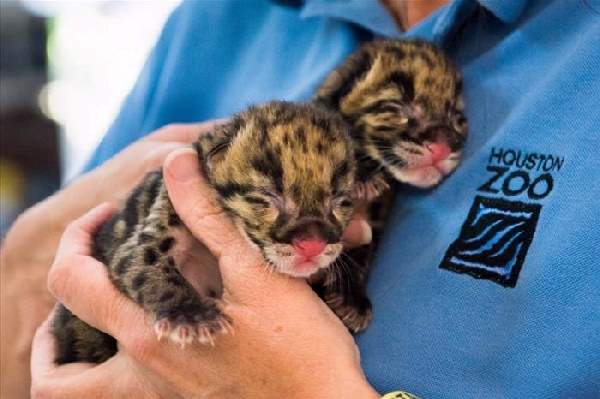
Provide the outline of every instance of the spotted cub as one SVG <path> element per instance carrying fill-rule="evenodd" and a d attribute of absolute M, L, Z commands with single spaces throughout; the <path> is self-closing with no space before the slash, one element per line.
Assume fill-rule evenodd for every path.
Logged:
<path fill-rule="evenodd" d="M 199 139 L 196 145 L 206 176 L 219 195 L 220 204 L 275 270 L 292 276 L 309 278 L 314 288 L 351 331 L 357 332 L 367 328 L 372 316 L 371 305 L 364 288 L 372 256 L 393 198 L 391 186 L 402 183 L 424 188 L 435 186 L 458 166 L 468 127 L 463 112 L 461 77 L 440 50 L 422 41 L 385 40 L 366 43 L 330 74 L 318 91 L 312 104 L 274 102 L 251 108 Z M 132 193 L 121 211 L 101 227 L 94 240 L 94 256 L 108 266 L 110 278 L 120 290 L 154 317 L 156 333 L 184 346 L 196 339 L 204 343 L 212 343 L 216 334 L 231 331 L 231 321 L 219 307 L 220 286 L 195 289 L 180 275 L 177 267 L 192 262 L 202 249 L 176 215 L 166 193 L 160 172 L 151 173 Z M 114 338 L 88 326 L 61 306 L 53 325 L 58 342 L 58 364 L 79 361 L 102 362 L 117 352 Z M 372 244 L 342 253 L 341 235 L 349 220 L 357 200 L 368 202 L 375 235 Z"/>
<path fill-rule="evenodd" d="M 306 277 L 322 273 L 326 278 L 314 286 L 325 295 L 333 294 L 342 284 L 332 284 L 337 275 L 331 266 L 342 250 L 341 236 L 353 212 L 352 190 L 354 186 L 355 166 L 353 149 L 347 124 L 338 116 L 313 105 L 282 102 L 272 102 L 264 105 L 252 107 L 234 117 L 227 123 L 200 137 L 195 145 L 200 157 L 205 175 L 218 194 L 220 204 L 276 271 L 297 277 Z M 204 292 L 196 290 L 181 275 L 177 267 L 191 259 L 198 245 L 175 213 L 164 186 L 161 171 L 149 174 L 132 193 L 120 211 L 101 227 L 94 239 L 94 256 L 108 266 L 109 276 L 119 290 L 154 317 L 156 334 L 184 346 L 195 340 L 212 344 L 216 334 L 231 331 L 231 321 L 219 306 L 219 287 L 210 287 Z M 82 361 L 102 362 L 116 353 L 116 343 L 114 339 L 79 320 L 65 308 L 60 307 L 54 323 L 54 332 L 58 342 L 58 363 Z"/>
<path fill-rule="evenodd" d="M 346 263 L 352 265 L 347 276 L 349 282 L 346 286 L 353 294 L 328 294 L 326 302 L 340 314 L 353 331 L 363 330 L 371 320 L 371 305 L 364 293 L 364 286 L 373 255 L 394 198 L 393 186 L 404 184 L 420 188 L 429 188 L 438 184 L 457 167 L 467 135 L 467 122 L 463 111 L 462 80 L 459 72 L 441 50 L 429 43 L 418 40 L 379 40 L 364 44 L 331 73 L 317 91 L 313 102 L 342 115 L 351 126 L 351 132 L 355 145 L 357 164 L 355 198 L 370 203 L 369 212 L 374 235 L 371 245 L 349 251 Z"/>
<path fill-rule="evenodd" d="M 462 79 L 459 72 L 441 50 L 430 43 L 419 40 L 379 40 L 364 44 L 329 75 L 318 90 L 314 102 L 341 114 L 351 125 L 353 137 L 356 141 L 358 165 L 357 182 L 365 184 L 367 191 L 377 190 L 379 181 L 389 184 L 396 181 L 423 188 L 433 187 L 453 171 L 458 164 L 468 131 L 462 95 Z"/>

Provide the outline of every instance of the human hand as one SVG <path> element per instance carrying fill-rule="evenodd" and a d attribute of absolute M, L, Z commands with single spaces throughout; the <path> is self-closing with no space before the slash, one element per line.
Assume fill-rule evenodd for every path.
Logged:
<path fill-rule="evenodd" d="M 94 189 L 94 199 L 82 214 L 93 207 L 104 202 L 109 202 L 117 205 L 127 197 L 131 191 L 142 179 L 147 173 L 160 168 L 168 154 L 178 148 L 185 147 L 192 143 L 201 135 L 211 130 L 216 125 L 225 121 L 221 119 L 192 124 L 171 124 L 163 127 L 135 142 L 89 173 L 80 177 L 76 182 L 83 180 L 91 180 L 96 184 L 89 189 Z"/>
<path fill-rule="evenodd" d="M 213 194 L 200 175 L 195 153 L 181 149 L 168 158 L 165 168 L 165 181 L 174 206 L 183 220 L 218 260 L 224 287 L 225 311 L 233 320 L 236 336 L 219 335 L 215 348 L 195 345 L 183 350 L 155 339 L 151 324 L 140 309 L 118 292 L 107 279 L 104 266 L 89 256 L 90 234 L 102 218 L 102 208 L 76 222 L 66 232 L 49 278 L 49 286 L 57 298 L 86 322 L 116 337 L 121 347 L 117 355 L 101 365 L 69 365 L 57 367 L 52 363 L 51 341 L 43 328 L 36 338 L 32 372 L 34 397 L 122 397 L 133 394 L 147 397 L 220 398 L 325 398 L 342 396 L 352 398 L 374 398 L 378 396 L 368 385 L 361 371 L 356 347 L 345 327 L 304 281 L 269 273 L 259 252 L 247 244 L 227 217 L 215 206 Z"/>
<path fill-rule="evenodd" d="M 108 201 L 115 204 L 121 201 L 142 178 L 146 173 L 159 168 L 167 155 L 174 149 L 189 145 L 200 134 L 211 129 L 218 120 L 200 124 L 169 125 L 134 143 L 95 170 L 83 175 L 49 198 L 33 207 L 20 216 L 4 239 L 0 253 L 1 274 L 0 301 L 2 319 L 0 323 L 1 397 L 24 398 L 29 397 L 29 362 L 31 342 L 35 330 L 47 315 L 54 301 L 47 291 L 47 272 L 55 255 L 59 240 L 67 224 L 101 202 Z"/>

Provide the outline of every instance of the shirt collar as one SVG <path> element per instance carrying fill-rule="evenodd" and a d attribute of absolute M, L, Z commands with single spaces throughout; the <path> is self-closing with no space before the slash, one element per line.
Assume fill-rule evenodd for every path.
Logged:
<path fill-rule="evenodd" d="M 378 35 L 396 37 L 402 34 L 392 17 L 379 0 L 277 0 L 281 2 L 289 2 L 301 8 L 301 16 L 306 18 L 317 16 L 325 16 L 345 20 L 363 27 Z M 462 20 L 466 12 L 471 12 L 477 7 L 473 7 L 478 3 L 485 8 L 503 22 L 509 24 L 515 22 L 520 16 L 529 0 L 454 0 L 433 14 L 437 16 L 436 28 L 439 32 L 443 31 L 447 33 L 452 30 L 450 26 Z"/>
<path fill-rule="evenodd" d="M 523 12 L 528 0 L 478 0 L 480 4 L 492 13 L 503 22 L 508 24 L 516 22 Z"/>
<path fill-rule="evenodd" d="M 307 18 L 317 16 L 326 16 L 344 20 L 361 26 L 379 35 L 386 36 L 399 36 L 401 31 L 390 14 L 378 0 L 305 0 L 301 13 L 301 17 Z"/>

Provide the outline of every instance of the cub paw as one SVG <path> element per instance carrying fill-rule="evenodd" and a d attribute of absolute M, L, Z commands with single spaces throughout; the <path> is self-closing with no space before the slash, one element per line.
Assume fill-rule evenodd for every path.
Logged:
<path fill-rule="evenodd" d="M 372 309 L 370 301 L 368 298 L 362 298 L 360 304 L 347 302 L 341 294 L 328 294 L 325 298 L 325 302 L 330 308 L 341 320 L 348 329 L 353 333 L 357 333 L 366 330 L 372 319 Z"/>
<path fill-rule="evenodd" d="M 213 304 L 214 308 L 207 312 L 208 309 L 201 307 L 183 308 L 160 312 L 156 316 L 156 320 L 154 324 L 154 329 L 158 340 L 165 338 L 178 345 L 183 349 L 196 340 L 202 344 L 206 344 L 215 345 L 215 338 L 217 334 L 233 334 L 234 332 L 231 319 Z"/>
<path fill-rule="evenodd" d="M 389 190 L 390 186 L 382 176 L 374 176 L 370 181 L 364 182 L 359 182 L 355 184 L 354 190 L 353 197 L 360 201 L 365 201 L 369 203 L 376 199 L 383 193 L 388 190 Z"/>

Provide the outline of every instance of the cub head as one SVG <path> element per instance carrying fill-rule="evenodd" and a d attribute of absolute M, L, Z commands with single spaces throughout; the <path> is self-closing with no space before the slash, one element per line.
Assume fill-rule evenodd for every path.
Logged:
<path fill-rule="evenodd" d="M 237 115 L 225 125 L 218 127 L 210 134 L 200 137 L 197 145 L 207 177 L 219 195 L 219 200 L 224 210 L 229 213 L 247 238 L 260 249 L 267 260 L 277 271 L 298 277 L 307 277 L 331 264 L 342 251 L 341 237 L 353 211 L 351 194 L 354 183 L 355 166 L 353 149 L 347 126 L 342 119 L 312 105 L 281 102 L 272 102 L 261 106 L 253 107 Z"/>
<path fill-rule="evenodd" d="M 457 167 L 467 134 L 467 122 L 463 112 L 462 81 L 458 71 L 441 51 L 429 43 L 417 41 L 384 40 L 365 44 L 328 77 L 317 93 L 316 100 L 340 112 L 352 125 L 354 135 L 362 152 L 382 165 L 387 172 L 398 181 L 424 188 L 434 186 Z"/>

